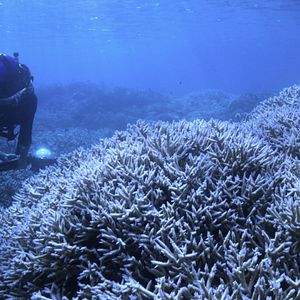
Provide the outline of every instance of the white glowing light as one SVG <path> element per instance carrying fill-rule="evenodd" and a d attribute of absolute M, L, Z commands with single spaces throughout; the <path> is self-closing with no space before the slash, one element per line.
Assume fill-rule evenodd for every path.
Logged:
<path fill-rule="evenodd" d="M 41 149 L 38 149 L 35 153 L 36 156 L 40 158 L 43 158 L 50 157 L 52 153 L 51 152 L 49 149 L 43 148 L 39 148 Z"/>

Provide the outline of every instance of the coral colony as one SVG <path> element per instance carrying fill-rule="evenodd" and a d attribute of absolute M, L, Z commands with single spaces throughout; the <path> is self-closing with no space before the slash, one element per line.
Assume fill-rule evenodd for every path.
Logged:
<path fill-rule="evenodd" d="M 299 180 L 300 136 L 300 86 L 294 86 L 284 90 L 277 96 L 265 101 L 238 124 L 213 120 L 207 122 L 202 120 L 150 124 L 140 122 L 86 150 L 80 150 L 61 158 L 56 166 L 49 167 L 27 181 L 9 208 L 0 210 L 0 251 L 0 299 L 300 299 L 300 184 Z"/>

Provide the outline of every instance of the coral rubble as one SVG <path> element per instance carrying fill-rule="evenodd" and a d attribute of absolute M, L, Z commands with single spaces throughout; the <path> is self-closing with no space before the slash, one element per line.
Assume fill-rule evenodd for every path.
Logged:
<path fill-rule="evenodd" d="M 199 120 L 149 124 L 142 122 L 129 126 L 126 131 L 116 133 L 112 138 L 103 140 L 88 150 L 78 150 L 60 159 L 57 166 L 50 167 L 31 178 L 20 190 L 12 206 L 0 212 L 0 298 L 15 299 L 238 299 L 300 299 L 300 262 L 299 139 L 299 116 L 300 87 L 295 85 L 263 103 L 241 123 Z"/>

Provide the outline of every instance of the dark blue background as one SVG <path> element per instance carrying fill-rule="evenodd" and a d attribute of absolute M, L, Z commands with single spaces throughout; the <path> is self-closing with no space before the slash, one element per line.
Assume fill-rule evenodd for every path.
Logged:
<path fill-rule="evenodd" d="M 131 88 L 153 89 L 169 94 L 180 95 L 208 88 L 214 88 L 236 93 L 278 90 L 286 86 L 300 82 L 300 1 L 283 0 L 265 1 L 229 1 L 218 0 L 212 1 L 198 0 L 184 1 L 164 0 L 146 1 L 132 0 L 68 0 L 57 1 L 43 0 L 30 1 L 20 0 L 0 0 L 0 52 L 12 52 L 18 50 L 21 54 L 22 61 L 30 66 L 35 76 L 37 85 L 60 82 L 87 81 Z"/>

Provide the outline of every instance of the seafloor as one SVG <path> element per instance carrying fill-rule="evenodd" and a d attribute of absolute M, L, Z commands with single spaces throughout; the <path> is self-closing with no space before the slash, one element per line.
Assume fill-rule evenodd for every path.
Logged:
<path fill-rule="evenodd" d="M 299 198 L 300 86 L 293 86 L 262 102 L 248 114 L 243 114 L 231 121 L 195 119 L 195 109 L 185 120 L 170 122 L 156 121 L 152 116 L 127 127 L 125 131 L 118 131 L 110 138 L 102 139 L 87 149 L 79 149 L 60 158 L 57 165 L 48 168 L 29 178 L 7 208 L 0 208 L 0 298 L 7 299 L 300 299 L 300 203 Z M 104 123 L 120 121 L 117 110 L 108 115 Z M 220 119 L 235 104 L 237 99 L 232 99 L 225 108 L 219 110 Z M 61 142 L 67 145 L 72 136 L 62 131 Z M 91 125 L 86 134 L 100 129 Z M 178 108 L 179 119 L 186 108 Z M 158 107 L 164 103 L 156 94 Z M 139 111 L 143 104 L 134 104 Z M 97 118 L 99 111 L 92 110 Z M 87 115 L 92 109 L 87 105 Z"/>

